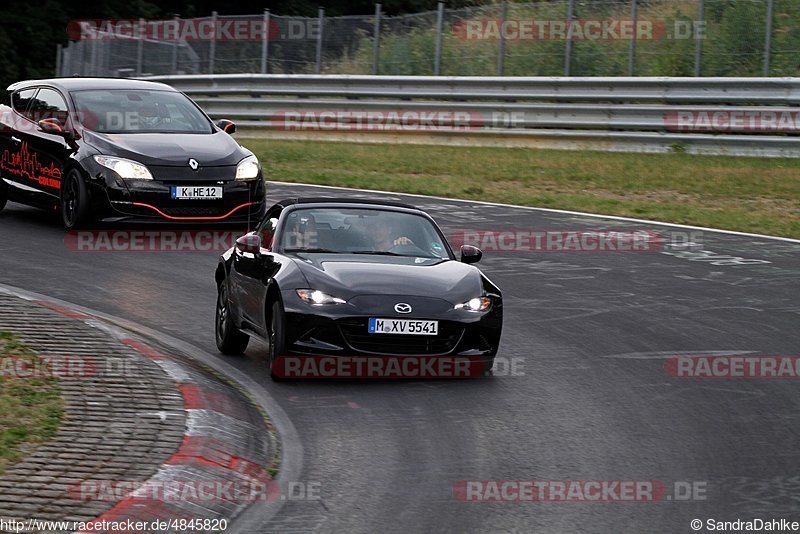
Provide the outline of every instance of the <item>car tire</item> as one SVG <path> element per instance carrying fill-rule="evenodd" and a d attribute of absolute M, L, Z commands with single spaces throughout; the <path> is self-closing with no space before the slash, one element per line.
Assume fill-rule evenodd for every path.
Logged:
<path fill-rule="evenodd" d="M 270 377 L 274 380 L 281 380 L 281 377 L 275 374 L 273 365 L 274 361 L 277 356 L 283 355 L 285 347 L 284 312 L 280 301 L 277 300 L 272 303 L 270 315 L 270 325 L 268 334 L 269 352 L 268 366 L 269 366 Z"/>
<path fill-rule="evenodd" d="M 89 201 L 87 189 L 83 178 L 77 170 L 73 169 L 68 173 L 66 178 L 62 184 L 61 197 L 61 207 L 62 222 L 64 227 L 67 231 L 79 228 L 86 220 L 89 207 Z"/>
<path fill-rule="evenodd" d="M 220 352 L 226 355 L 240 355 L 244 353 L 250 341 L 249 337 L 236 327 L 231 316 L 230 307 L 226 282 L 222 281 L 218 287 L 218 296 L 215 317 L 215 335 L 217 347 Z"/>
<path fill-rule="evenodd" d="M 4 209 L 7 203 L 8 199 L 8 186 L 0 178 L 0 212 Z"/>

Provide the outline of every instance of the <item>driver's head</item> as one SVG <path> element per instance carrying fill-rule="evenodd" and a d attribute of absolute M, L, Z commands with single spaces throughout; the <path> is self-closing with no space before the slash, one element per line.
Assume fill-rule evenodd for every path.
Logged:
<path fill-rule="evenodd" d="M 142 124 L 146 126 L 153 126 L 157 124 L 160 119 L 160 113 L 157 104 L 153 103 L 145 103 L 140 107 L 139 112 L 139 118 Z"/>
<path fill-rule="evenodd" d="M 392 230 L 392 226 L 389 220 L 384 217 L 377 217 L 375 222 L 368 225 L 368 230 L 372 238 L 377 242 L 383 242 L 390 238 Z"/>

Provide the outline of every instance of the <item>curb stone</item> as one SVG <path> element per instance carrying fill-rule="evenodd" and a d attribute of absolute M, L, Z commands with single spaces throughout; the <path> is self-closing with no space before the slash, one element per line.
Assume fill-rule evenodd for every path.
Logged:
<path fill-rule="evenodd" d="M 124 424 L 89 418 L 93 434 L 70 434 L 76 446 L 85 448 L 87 435 L 105 442 L 80 455 L 59 454 L 72 465 L 88 462 L 95 470 L 75 469 L 78 476 L 64 477 L 68 470 L 39 477 L 42 492 L 30 497 L 35 488 L 20 485 L 23 479 L 38 475 L 50 466 L 51 442 L 42 446 L 29 458 L 9 469 L 10 483 L 16 485 L 17 502 L 4 500 L 7 492 L 0 476 L 0 514 L 25 518 L 109 521 L 169 519 L 232 519 L 242 514 L 252 501 L 218 498 L 211 502 L 174 501 L 148 493 L 147 488 L 161 489 L 170 481 L 213 480 L 234 482 L 262 481 L 277 470 L 281 453 L 277 434 L 262 406 L 250 399 L 244 389 L 194 359 L 162 349 L 80 310 L 49 301 L 27 301 L 0 292 L 0 328 L 21 332 L 20 339 L 42 354 L 53 351 L 103 359 L 103 347 L 138 371 L 144 369 L 148 380 L 159 380 L 158 385 L 167 391 L 164 402 L 145 404 L 147 420 L 158 428 L 170 428 L 155 436 L 159 455 L 151 455 L 146 447 L 126 447 L 127 441 L 108 438 L 108 428 L 137 437 L 146 433 L 138 418 Z M 64 495 L 73 484 L 91 479 L 144 482 L 142 491 L 117 502 L 93 501 L 86 503 Z M 96 379 L 113 377 L 93 377 L 61 381 L 62 388 L 77 387 L 76 394 L 94 398 L 80 388 L 97 387 Z M 132 466 L 117 466 L 97 458 L 101 445 L 107 450 L 127 453 L 126 459 Z M 80 331 L 75 346 L 66 345 L 65 328 Z M 123 403 L 117 403 L 130 415 L 141 418 L 142 414 Z M 67 424 L 72 422 L 72 404 L 67 402 Z M 12 471 L 17 468 L 30 470 L 21 475 L 15 480 Z M 19 318 L 20 305 L 34 316 Z M 43 498 L 48 490 L 58 504 L 54 505 Z M 122 388 L 137 374 L 115 382 Z M 29 461 L 39 453 L 45 455 L 38 461 Z M 48 332 L 43 332 L 39 325 L 48 325 Z M 105 394 L 107 403 L 116 396 Z"/>

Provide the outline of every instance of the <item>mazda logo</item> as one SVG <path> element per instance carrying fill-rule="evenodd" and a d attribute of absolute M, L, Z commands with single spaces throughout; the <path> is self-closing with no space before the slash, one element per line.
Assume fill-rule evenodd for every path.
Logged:
<path fill-rule="evenodd" d="M 188 164 L 191 169 L 195 171 L 199 168 L 199 162 L 193 158 L 188 160 Z"/>
<path fill-rule="evenodd" d="M 398 303 L 394 306 L 395 312 L 403 314 L 407 314 L 412 312 L 412 306 L 406 303 Z"/>

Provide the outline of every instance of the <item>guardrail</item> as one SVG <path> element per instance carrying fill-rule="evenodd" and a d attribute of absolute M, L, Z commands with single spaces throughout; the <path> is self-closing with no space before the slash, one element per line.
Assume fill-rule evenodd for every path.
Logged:
<path fill-rule="evenodd" d="M 152 77 L 147 79 L 168 83 L 190 96 L 213 117 L 234 119 L 242 136 L 256 136 L 371 141 L 397 141 L 569 148 L 588 148 L 619 151 L 684 151 L 692 153 L 800 157 L 800 78 L 608 78 L 404 77 L 328 75 L 242 75 Z"/>

